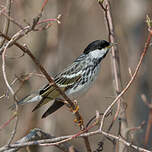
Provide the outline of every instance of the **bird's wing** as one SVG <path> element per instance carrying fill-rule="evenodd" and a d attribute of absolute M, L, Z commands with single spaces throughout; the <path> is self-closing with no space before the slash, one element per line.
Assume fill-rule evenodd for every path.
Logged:
<path fill-rule="evenodd" d="M 71 87 L 77 82 L 81 79 L 82 73 L 80 65 L 78 65 L 75 63 L 72 64 L 72 65 L 66 68 L 63 72 L 58 74 L 55 78 L 55 83 L 59 86 L 62 91 L 66 91 L 67 89 Z M 44 87 L 44 88 L 40 90 L 39 94 L 41 95 L 42 99 L 36 106 L 33 110 L 34 111 L 39 108 L 43 105 L 48 103 L 49 101 L 54 99 L 60 96 L 60 94 L 53 85 L 49 84 Z"/>

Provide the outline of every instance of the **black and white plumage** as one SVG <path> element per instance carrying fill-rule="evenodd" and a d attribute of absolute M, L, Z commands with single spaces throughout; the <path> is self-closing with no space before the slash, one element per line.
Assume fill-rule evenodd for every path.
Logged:
<path fill-rule="evenodd" d="M 96 40 L 91 43 L 87 46 L 82 54 L 69 66 L 60 73 L 56 75 L 54 79 L 57 85 L 69 96 L 73 98 L 79 97 L 81 93 L 82 94 L 89 89 L 92 83 L 93 83 L 97 76 L 98 75 L 102 59 L 106 56 L 108 52 L 112 45 L 108 42 L 104 40 Z M 55 111 L 64 105 L 64 103 L 58 100 L 56 100 L 60 98 L 60 94 L 59 93 L 53 85 L 48 84 L 37 93 L 35 93 L 28 96 L 27 96 L 18 102 L 18 104 L 24 104 L 32 102 L 39 101 L 38 105 L 32 110 L 34 111 L 43 105 L 49 102 L 51 100 L 53 104 L 49 107 L 49 109 L 43 114 L 42 119 Z"/>

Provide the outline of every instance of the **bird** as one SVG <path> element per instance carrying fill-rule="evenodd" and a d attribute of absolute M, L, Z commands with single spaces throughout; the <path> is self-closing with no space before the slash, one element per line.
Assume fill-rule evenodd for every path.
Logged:
<path fill-rule="evenodd" d="M 113 44 L 105 40 L 95 40 L 88 45 L 80 56 L 74 60 L 74 62 L 54 77 L 54 81 L 62 91 L 64 91 L 67 96 L 73 99 L 75 99 L 85 93 L 89 89 L 99 73 L 100 69 L 101 63 L 108 53 Z M 63 106 L 65 103 L 61 100 L 60 99 L 62 98 L 58 90 L 51 84 L 47 84 L 41 89 L 25 97 L 16 103 L 19 105 L 23 105 L 29 103 L 35 102 L 39 102 L 35 107 L 33 110 L 34 111 L 41 107 L 49 102 L 52 102 L 51 106 L 46 110 L 42 116 L 42 118 L 46 118 L 49 115 L 53 113 Z M 14 109 L 16 105 L 15 104 L 11 106 L 11 109 Z"/>

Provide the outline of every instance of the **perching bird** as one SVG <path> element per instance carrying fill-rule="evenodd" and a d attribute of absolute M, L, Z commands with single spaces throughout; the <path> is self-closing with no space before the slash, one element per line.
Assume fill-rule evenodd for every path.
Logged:
<path fill-rule="evenodd" d="M 77 97 L 84 93 L 84 92 L 88 90 L 96 78 L 99 72 L 101 62 L 106 56 L 109 50 L 113 45 L 110 43 L 104 40 L 96 40 L 91 43 L 85 48 L 83 53 L 70 65 L 66 68 L 60 73 L 56 75 L 54 79 L 56 84 L 69 96 L 75 99 Z M 51 101 L 53 103 L 52 104 L 48 109 L 42 116 L 42 118 L 44 118 L 51 114 L 64 105 L 64 102 L 57 100 L 61 97 L 60 94 L 53 85 L 49 84 L 48 84 L 43 88 L 41 89 L 37 92 L 29 95 L 24 98 L 18 102 L 18 105 L 39 101 L 39 102 L 33 110 L 34 111 L 39 108 L 43 105 L 46 104 Z M 12 108 L 15 107 L 13 104 Z"/>

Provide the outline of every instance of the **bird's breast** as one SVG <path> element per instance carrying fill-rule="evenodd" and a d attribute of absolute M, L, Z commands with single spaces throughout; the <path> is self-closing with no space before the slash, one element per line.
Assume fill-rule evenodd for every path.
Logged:
<path fill-rule="evenodd" d="M 91 86 L 94 81 L 95 81 L 100 69 L 100 65 L 97 65 L 95 68 L 93 65 L 89 65 L 91 66 L 85 67 L 87 68 L 83 70 L 83 73 L 81 79 L 79 79 L 79 81 L 73 85 L 73 87 L 67 90 L 66 93 L 69 96 L 73 98 L 76 98 L 84 94 L 84 93 L 88 91 L 88 90 Z"/>

